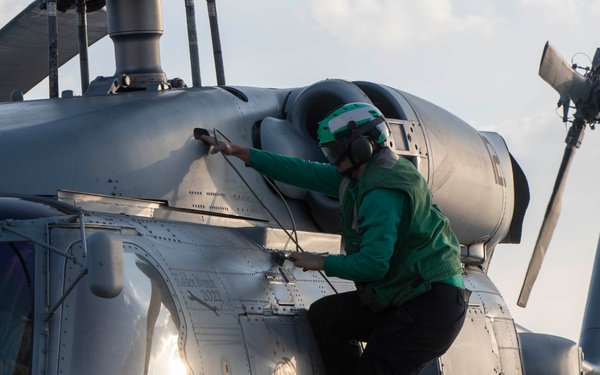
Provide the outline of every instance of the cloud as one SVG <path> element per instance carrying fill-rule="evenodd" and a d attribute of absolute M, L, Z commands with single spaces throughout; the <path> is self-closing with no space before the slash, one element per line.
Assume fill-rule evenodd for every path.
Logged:
<path fill-rule="evenodd" d="M 370 43 L 379 48 L 386 48 L 392 44 L 395 49 L 400 45 L 409 45 L 451 35 L 475 32 L 480 33 L 489 33 L 494 25 L 492 8 L 485 3 L 469 4 L 474 2 L 442 0 L 422 0 L 418 1 L 404 0 L 310 0 L 309 6 L 312 16 L 316 21 L 321 29 L 337 37 L 345 44 L 352 45 Z"/>
<path fill-rule="evenodd" d="M 564 23 L 577 23 L 581 21 L 586 8 L 585 3 L 590 1 L 578 0 L 521 0 L 521 6 L 531 14 L 535 14 L 537 19 L 547 22 L 563 24 Z"/>
<path fill-rule="evenodd" d="M 24 2 L 18 1 L 0 1 L 0 27 L 3 27 L 7 23 L 13 18 L 29 4 Z"/>
<path fill-rule="evenodd" d="M 505 138 L 513 145 L 525 150 L 531 147 L 531 139 L 543 139 L 556 137 L 554 129 L 563 122 L 559 115 L 548 110 L 544 110 L 521 117 L 513 117 L 509 116 L 499 121 L 488 120 L 479 122 L 472 121 L 472 125 L 479 130 L 494 131 L 502 134 L 506 133 Z"/>

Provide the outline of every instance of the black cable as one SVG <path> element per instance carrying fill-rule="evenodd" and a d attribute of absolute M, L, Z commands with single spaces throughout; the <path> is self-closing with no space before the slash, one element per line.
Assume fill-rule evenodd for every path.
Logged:
<path fill-rule="evenodd" d="M 221 153 L 224 157 L 226 161 L 233 169 L 257 200 L 276 222 L 279 226 L 292 240 L 296 245 L 297 249 L 301 249 L 298 240 L 295 222 L 290 208 L 285 199 L 281 194 L 279 190 L 274 186 L 272 182 L 268 179 L 267 180 L 270 185 L 277 193 L 279 197 L 280 197 L 289 213 L 292 224 L 294 234 L 294 237 L 287 231 L 275 216 L 256 194 L 250 186 L 237 169 L 226 156 L 225 154 Z M 222 132 L 215 128 L 213 131 L 214 136 L 217 146 L 219 142 L 217 134 L 218 132 L 223 138 L 229 142 L 231 142 Z"/>
<path fill-rule="evenodd" d="M 221 153 L 227 162 L 233 169 L 257 200 L 274 220 L 278 225 L 288 236 L 292 240 L 296 246 L 296 251 L 306 252 L 301 246 L 298 241 L 296 226 L 291 210 L 285 199 L 277 187 L 267 178 L 265 179 L 269 184 L 277 193 L 281 199 L 289 213 L 293 228 L 294 236 L 292 236 L 254 191 L 238 170 L 228 158 L 225 154 Z M 221 135 L 226 141 L 231 142 L 222 132 L 215 128 L 214 127 L 213 132 L 216 144 L 217 146 L 219 143 L 217 133 Z M 337 295 L 339 293 L 322 271 L 317 271 Z"/>

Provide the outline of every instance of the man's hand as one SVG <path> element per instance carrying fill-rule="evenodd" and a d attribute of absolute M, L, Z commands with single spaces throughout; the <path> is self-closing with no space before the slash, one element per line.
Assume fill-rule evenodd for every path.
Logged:
<path fill-rule="evenodd" d="M 292 260 L 295 266 L 303 269 L 303 271 L 307 271 L 311 270 L 316 271 L 324 270 L 324 266 L 325 256 L 321 255 L 303 252 L 294 252 L 289 256 Z"/>
<path fill-rule="evenodd" d="M 201 135 L 200 139 L 213 147 L 210 153 L 215 154 L 219 152 L 223 153 L 224 155 L 237 157 L 243 161 L 247 163 L 250 158 L 250 149 L 239 145 L 222 140 L 217 143 L 216 139 L 213 137 L 205 135 Z"/>

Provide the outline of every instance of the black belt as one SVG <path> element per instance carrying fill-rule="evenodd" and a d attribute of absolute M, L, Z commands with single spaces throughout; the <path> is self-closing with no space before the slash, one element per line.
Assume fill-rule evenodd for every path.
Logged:
<path fill-rule="evenodd" d="M 451 293 L 456 292 L 462 293 L 463 300 L 468 303 L 472 291 L 449 284 L 440 282 L 435 282 L 431 284 L 431 288 L 430 293 L 432 292 L 435 294 L 443 294 L 447 295 Z M 410 284 L 413 289 L 418 288 L 421 284 L 425 282 L 425 279 L 419 276 Z"/>
<path fill-rule="evenodd" d="M 433 293 L 435 295 L 452 295 L 454 292 L 457 295 L 461 295 L 463 301 L 468 302 L 472 292 L 470 290 L 458 287 L 454 285 L 449 284 L 440 282 L 435 282 L 437 283 L 432 283 L 429 293 Z"/>

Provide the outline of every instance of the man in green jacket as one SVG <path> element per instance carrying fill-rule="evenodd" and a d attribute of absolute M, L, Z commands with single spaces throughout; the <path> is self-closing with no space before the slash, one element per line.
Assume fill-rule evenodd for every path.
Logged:
<path fill-rule="evenodd" d="M 356 291 L 327 296 L 313 303 L 309 310 L 309 317 L 328 374 L 417 374 L 430 362 L 447 351 L 462 327 L 466 314 L 466 305 L 459 246 L 447 219 L 435 203 L 424 179 L 409 161 L 396 155 L 386 144 L 391 132 L 378 108 L 366 103 L 349 103 L 336 109 L 319 123 L 318 136 L 320 145 L 330 164 L 319 163 L 275 154 L 226 142 L 217 143 L 213 137 L 203 136 L 204 141 L 214 146 L 212 154 L 219 152 L 238 157 L 251 167 L 270 178 L 339 198 L 345 254 L 327 256 L 307 253 L 293 253 L 295 266 L 308 270 L 324 270 L 325 274 L 355 281 Z M 367 342 L 365 349 L 361 351 L 360 342 Z"/>

